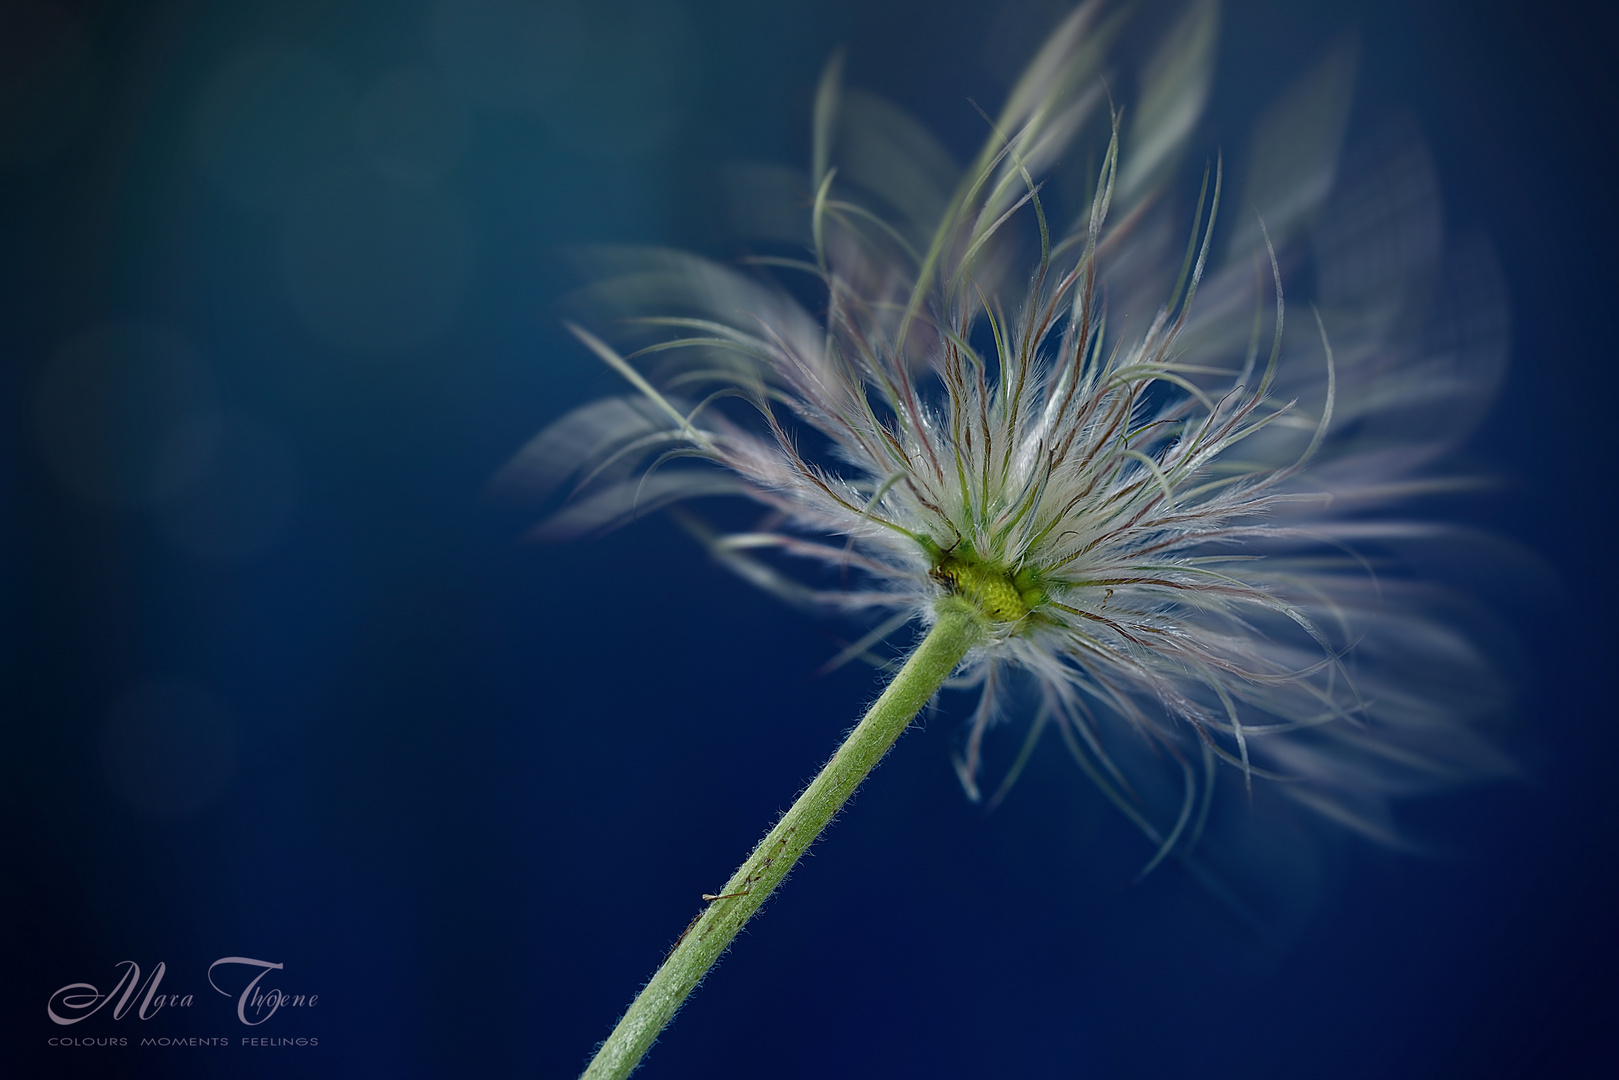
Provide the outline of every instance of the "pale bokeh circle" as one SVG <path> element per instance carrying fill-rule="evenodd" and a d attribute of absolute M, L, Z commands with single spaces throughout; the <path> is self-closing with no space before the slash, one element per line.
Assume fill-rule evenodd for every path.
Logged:
<path fill-rule="evenodd" d="M 308 185 L 287 213 L 282 239 L 281 256 L 283 276 L 294 310 L 309 329 L 333 345 L 359 353 L 383 354 L 402 352 L 429 342 L 449 326 L 462 298 L 471 263 L 472 249 L 466 216 L 454 201 L 439 192 L 408 187 L 357 170 L 327 175 Z"/>
<path fill-rule="evenodd" d="M 115 704 L 103 725 L 100 741 L 101 766 L 111 787 L 123 802 L 143 815 L 166 818 L 188 816 L 204 809 L 227 789 L 234 774 L 239 742 L 237 727 L 229 712 L 210 693 L 193 683 L 161 679 L 136 686 Z"/>
<path fill-rule="evenodd" d="M 37 440 L 53 472 L 71 491 L 96 504 L 125 507 L 147 504 L 178 492 L 206 468 L 218 430 L 219 410 L 214 381 L 209 370 L 182 339 L 161 326 L 142 323 L 115 323 L 94 327 L 69 338 L 46 366 L 36 384 L 34 416 Z"/>
<path fill-rule="evenodd" d="M 298 473 L 293 458 L 282 440 L 262 424 L 242 418 L 228 418 L 220 429 L 208 467 L 186 488 L 157 507 L 157 516 L 164 533 L 185 551 L 209 561 L 234 562 L 253 558 L 272 550 L 284 536 L 297 508 L 299 490 Z"/>

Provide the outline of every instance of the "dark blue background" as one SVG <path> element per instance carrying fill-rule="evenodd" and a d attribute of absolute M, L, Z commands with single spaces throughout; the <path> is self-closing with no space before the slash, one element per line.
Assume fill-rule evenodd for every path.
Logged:
<path fill-rule="evenodd" d="M 993 103 L 1049 16 L 1045 4 L 697 1 L 598 14 L 573 49 L 546 52 L 420 3 L 6 4 L 0 155 L 0 560 L 4 958 L 0 989 L 0 1069 L 8 1076 L 571 1076 L 676 935 L 875 692 L 869 669 L 815 677 L 836 631 L 783 608 L 711 564 L 661 516 L 595 542 L 541 549 L 516 542 L 532 515 L 481 501 L 485 480 L 541 424 L 617 385 L 557 325 L 570 242 L 667 242 L 721 254 L 708 182 L 714 163 L 741 157 L 804 164 L 813 79 L 834 44 L 849 46 L 848 79 L 913 108 L 964 158 L 982 131 L 966 98 Z M 1452 223 L 1493 237 L 1514 301 L 1514 355 L 1504 392 L 1469 452 L 1511 481 L 1501 492 L 1429 509 L 1518 540 L 1554 566 L 1561 588 L 1504 580 L 1491 606 L 1520 632 L 1525 658 L 1512 741 L 1527 752 L 1529 778 L 1408 808 L 1407 817 L 1451 853 L 1423 859 L 1344 840 L 1315 846 L 1305 914 L 1275 942 L 1256 940 L 1175 870 L 1128 884 L 1150 851 L 1050 745 L 994 815 L 964 801 L 949 763 L 964 700 L 909 736 L 663 1039 L 645 1076 L 1600 1076 L 1619 1072 L 1619 944 L 1616 933 L 1612 456 L 1619 24 L 1595 5 L 1507 2 L 1231 2 L 1225 12 L 1214 104 L 1195 145 L 1236 147 L 1254 113 L 1346 30 L 1361 33 L 1357 129 L 1408 105 L 1432 143 Z M 197 384 L 248 448 L 156 493 L 49 440 L 51 377 L 76 334 L 133 319 L 183 343 L 212 376 Z M 321 994 L 317 1010 L 279 1015 L 250 1034 L 319 1037 L 319 1048 L 47 1048 L 49 1036 L 246 1035 L 202 973 L 226 954 L 283 961 L 286 989 Z M 175 737 L 195 807 L 144 804 L 115 738 L 131 688 L 166 678 L 201 687 L 215 702 Z M 163 989 L 197 994 L 194 1008 L 58 1028 L 44 1014 L 49 992 L 75 980 L 110 985 L 124 959 L 169 965 Z M 354 122 L 403 99 L 408 154 Z M 150 457 L 154 430 L 117 397 L 104 415 Z M 395 98 L 377 89 L 401 67 L 418 71 Z"/>

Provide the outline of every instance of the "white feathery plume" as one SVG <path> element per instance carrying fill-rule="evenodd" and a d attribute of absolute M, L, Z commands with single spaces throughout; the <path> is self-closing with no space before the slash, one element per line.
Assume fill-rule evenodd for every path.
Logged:
<path fill-rule="evenodd" d="M 1482 415 L 1504 363 L 1505 318 L 1498 273 L 1482 243 L 1445 251 L 1430 164 L 1408 124 L 1373 142 L 1354 173 L 1338 168 L 1355 57 L 1349 48 L 1330 55 L 1256 124 L 1242 199 L 1230 200 L 1224 164 L 1206 165 L 1197 202 L 1174 206 L 1185 148 L 1208 95 L 1218 17 L 1213 0 L 1195 0 L 1140 68 L 1134 110 L 1113 111 L 1109 51 L 1124 21 L 1090 0 L 1059 27 L 991 118 L 987 143 L 965 170 L 896 105 L 841 87 L 841 60 L 829 64 L 817 95 L 810 175 L 757 167 L 733 173 L 752 191 L 737 219 L 796 256 L 754 258 L 741 270 L 671 250 L 613 249 L 589 253 L 591 330 L 569 324 L 581 343 L 632 383 L 633 393 L 583 405 L 545 429 L 496 481 L 544 497 L 572 481 L 571 495 L 535 532 L 555 540 L 611 528 L 659 506 L 700 496 L 745 496 L 771 511 L 755 531 L 720 536 L 689 513 L 682 518 L 723 564 L 795 604 L 862 618 L 871 629 L 835 660 L 861 656 L 909 624 L 930 625 L 940 596 L 965 596 L 994 626 L 952 682 L 981 688 L 958 768 L 968 795 L 978 799 L 984 732 L 1002 716 L 1033 715 L 1029 737 L 994 798 L 1004 794 L 1043 731 L 1052 725 L 1094 782 L 1153 842 L 1156 863 L 1197 843 L 1222 769 L 1243 789 L 1265 781 L 1306 807 L 1377 840 L 1395 842 L 1389 800 L 1510 769 L 1475 723 L 1499 696 L 1487 663 L 1423 581 L 1380 571 L 1360 549 L 1433 530 L 1390 513 L 1399 499 L 1468 483 L 1432 469 Z M 1313 264 L 1315 305 L 1285 305 L 1283 281 Z M 803 281 L 817 284 L 817 315 L 793 297 Z M 1055 189 L 1067 190 L 1077 212 L 1060 227 Z M 596 334 L 628 337 L 623 353 Z"/>

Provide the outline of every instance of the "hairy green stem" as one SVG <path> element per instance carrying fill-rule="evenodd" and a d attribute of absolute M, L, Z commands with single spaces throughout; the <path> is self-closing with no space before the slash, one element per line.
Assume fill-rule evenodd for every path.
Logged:
<path fill-rule="evenodd" d="M 687 997 L 790 870 L 966 654 L 984 635 L 986 621 L 975 605 L 957 596 L 939 601 L 936 623 L 846 740 L 716 896 L 705 898 L 706 904 L 604 1042 L 583 1075 L 584 1080 L 619 1080 L 630 1074 Z"/>

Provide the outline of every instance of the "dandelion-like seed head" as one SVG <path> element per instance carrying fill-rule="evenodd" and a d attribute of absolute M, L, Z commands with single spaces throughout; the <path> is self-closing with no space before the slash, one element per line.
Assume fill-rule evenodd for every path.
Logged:
<path fill-rule="evenodd" d="M 756 529 L 722 535 L 687 510 L 680 518 L 724 564 L 792 603 L 864 619 L 870 630 L 835 659 L 860 657 L 945 603 L 970 605 L 986 629 L 954 680 L 981 693 L 957 766 L 968 793 L 978 799 L 984 734 L 1004 713 L 1032 715 L 1029 735 L 1003 791 L 1042 732 L 1054 727 L 1089 777 L 1157 846 L 1156 862 L 1197 842 L 1222 768 L 1247 787 L 1266 779 L 1301 804 L 1378 839 L 1393 840 L 1388 799 L 1508 768 L 1472 723 L 1496 694 L 1478 650 L 1436 611 L 1438 594 L 1359 549 L 1426 529 L 1388 516 L 1392 501 L 1453 483 L 1426 470 L 1478 414 L 1498 369 L 1499 294 L 1482 246 L 1445 262 L 1420 143 L 1395 138 L 1361 185 L 1333 187 L 1352 63 L 1331 56 L 1258 125 L 1245 195 L 1250 213 L 1230 226 L 1225 164 L 1211 160 L 1190 208 L 1175 205 L 1184 147 L 1208 92 L 1216 6 L 1195 2 L 1140 67 L 1138 111 L 1116 110 L 1104 79 L 1121 20 L 1092 1 L 1062 24 L 992 118 L 985 147 L 964 171 L 896 106 L 843 88 L 836 58 L 818 90 L 810 173 L 756 169 L 741 175 L 744 225 L 793 255 L 756 256 L 738 268 L 671 251 L 607 249 L 585 257 L 596 281 L 581 298 L 596 322 L 572 331 L 635 391 L 586 405 L 557 421 L 518 456 L 500 482 L 548 492 L 572 479 L 572 496 L 537 531 L 553 539 L 607 528 L 659 506 L 700 496 L 743 495 L 768 509 Z M 1284 267 L 1315 257 L 1319 304 L 1301 319 L 1284 301 Z M 1460 266 L 1474 290 L 1459 305 L 1432 282 Z M 819 289 L 815 315 L 781 283 L 796 277 Z M 1335 231 L 1323 222 L 1330 193 L 1355 225 Z M 1068 178 L 1065 218 L 1047 185 L 1057 172 Z M 633 342 L 622 352 L 596 335 L 612 330 Z"/>

